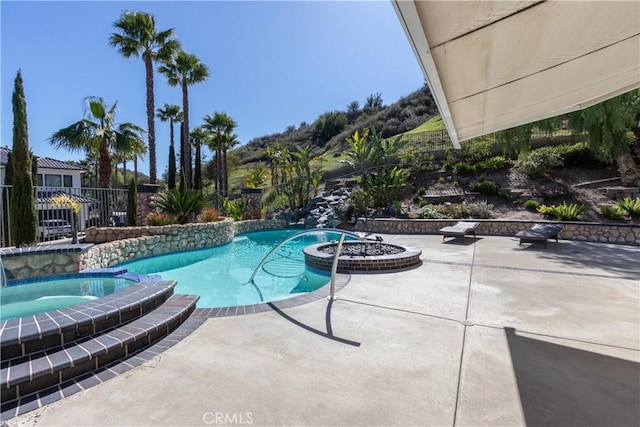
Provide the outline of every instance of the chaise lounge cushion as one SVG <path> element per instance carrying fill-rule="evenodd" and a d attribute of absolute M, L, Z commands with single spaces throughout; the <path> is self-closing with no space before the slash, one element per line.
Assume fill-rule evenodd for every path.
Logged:
<path fill-rule="evenodd" d="M 476 235 L 476 230 L 480 224 L 477 222 L 466 222 L 462 221 L 464 222 L 459 222 L 452 226 L 448 226 L 444 227 L 439 230 L 442 235 L 443 233 L 443 241 L 445 237 L 461 237 L 465 238 L 467 234 L 473 234 L 474 238 Z"/>
<path fill-rule="evenodd" d="M 548 239 L 555 238 L 558 242 L 558 235 L 562 229 L 562 226 L 557 224 L 536 224 L 529 230 L 523 230 L 516 233 L 516 237 L 520 239 L 519 243 L 520 247 L 524 243 L 544 242 L 546 248 Z"/>

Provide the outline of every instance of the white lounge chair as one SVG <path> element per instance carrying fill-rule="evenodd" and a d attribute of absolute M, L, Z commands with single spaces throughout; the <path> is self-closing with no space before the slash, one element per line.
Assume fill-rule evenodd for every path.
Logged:
<path fill-rule="evenodd" d="M 474 239 L 476 236 L 476 230 L 479 226 L 479 222 L 466 222 L 462 221 L 464 222 L 459 222 L 452 226 L 443 227 L 439 231 L 443 236 L 443 242 L 446 237 L 461 237 L 466 238 L 466 234 L 473 234 Z"/>

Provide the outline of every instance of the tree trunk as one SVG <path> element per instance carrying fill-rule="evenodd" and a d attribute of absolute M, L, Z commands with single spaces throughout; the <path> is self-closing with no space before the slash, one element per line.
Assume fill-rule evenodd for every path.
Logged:
<path fill-rule="evenodd" d="M 640 167 L 635 161 L 630 152 L 626 152 L 617 157 L 617 161 L 618 167 L 622 180 L 622 184 L 625 186 L 640 186 Z"/>
<path fill-rule="evenodd" d="M 154 99 L 154 85 L 153 66 L 151 52 L 145 52 L 143 55 L 145 65 L 146 79 L 146 107 L 148 127 L 148 146 L 149 150 L 150 178 L 150 184 L 156 184 L 157 178 L 156 152 L 155 133 Z"/>
<path fill-rule="evenodd" d="M 136 155 L 133 160 L 134 162 L 134 179 L 137 185 L 138 173 L 138 156 Z"/>
<path fill-rule="evenodd" d="M 183 166 L 183 170 L 185 175 L 186 186 L 189 190 L 193 188 L 192 182 L 191 151 L 189 141 L 189 113 L 187 81 L 183 78 L 182 85 L 183 107 L 183 139 L 182 143 L 183 149 L 181 155 L 181 162 Z"/>
<path fill-rule="evenodd" d="M 222 156 L 223 172 L 224 188 L 225 194 L 228 194 L 229 190 L 228 185 L 228 175 L 227 162 L 227 158 L 226 153 L 227 155 L 227 151 L 224 147 L 223 150 L 223 158 Z"/>
<path fill-rule="evenodd" d="M 127 181 L 127 162 L 125 158 L 123 161 L 123 184 L 126 185 Z"/>
<path fill-rule="evenodd" d="M 106 140 L 106 136 L 101 142 L 99 152 L 99 186 L 102 188 L 110 188 L 111 170 L 111 161 Z"/>

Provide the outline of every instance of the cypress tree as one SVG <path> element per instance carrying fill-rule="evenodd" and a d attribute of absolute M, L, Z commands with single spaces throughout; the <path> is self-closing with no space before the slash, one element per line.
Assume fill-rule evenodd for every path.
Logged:
<path fill-rule="evenodd" d="M 168 176 L 168 188 L 173 190 L 176 186 L 176 168 L 175 149 L 173 144 L 171 144 L 169 150 Z"/>
<path fill-rule="evenodd" d="M 12 165 L 13 173 L 12 180 L 13 184 L 10 203 L 11 229 L 13 239 L 15 246 L 26 246 L 36 243 L 36 217 L 35 198 L 33 186 L 32 167 L 33 160 L 28 147 L 28 133 L 26 107 L 26 103 L 21 72 L 17 71 L 12 99 L 13 113 L 13 132 Z"/>
<path fill-rule="evenodd" d="M 137 204 L 138 195 L 137 192 L 137 186 L 133 177 L 130 181 L 127 203 L 127 226 L 136 226 L 137 224 L 138 213 Z"/>
<path fill-rule="evenodd" d="M 4 187 L 2 187 L 2 194 L 0 194 L 2 198 L 2 240 L 0 243 L 4 246 L 11 246 L 9 239 L 10 234 L 9 219 L 10 214 L 9 210 L 9 206 L 11 194 L 10 187 L 13 181 L 13 172 L 11 152 L 7 152 L 7 160 L 5 166 L 5 176 Z"/>

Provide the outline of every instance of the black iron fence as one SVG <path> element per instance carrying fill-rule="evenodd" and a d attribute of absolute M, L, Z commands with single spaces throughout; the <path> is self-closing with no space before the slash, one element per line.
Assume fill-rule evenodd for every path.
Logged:
<path fill-rule="evenodd" d="M 92 226 L 121 226 L 126 225 L 127 201 L 128 189 L 82 188 L 54 187 L 34 187 L 36 210 L 36 225 L 38 242 L 51 241 L 71 236 L 74 223 L 74 210 L 78 210 L 78 231 L 81 232 Z M 0 243 L 2 247 L 11 246 L 11 186 L 0 186 L 0 210 L 2 218 L 0 222 Z"/>

